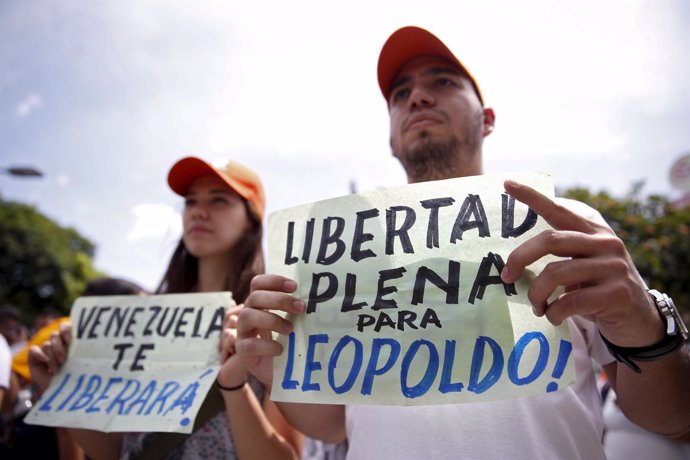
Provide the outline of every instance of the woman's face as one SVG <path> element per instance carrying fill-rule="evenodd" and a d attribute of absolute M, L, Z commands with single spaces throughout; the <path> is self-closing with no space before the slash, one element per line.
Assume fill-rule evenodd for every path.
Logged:
<path fill-rule="evenodd" d="M 217 177 L 212 175 L 198 177 L 191 185 L 185 198 L 185 204 L 183 216 L 183 241 L 188 251 L 198 258 L 217 256 L 230 251 L 250 228 L 250 223 L 243 198 Z"/>

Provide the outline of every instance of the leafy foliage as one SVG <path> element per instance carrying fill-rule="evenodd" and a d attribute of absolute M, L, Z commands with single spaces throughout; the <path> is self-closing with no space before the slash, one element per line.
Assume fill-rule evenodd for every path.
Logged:
<path fill-rule="evenodd" d="M 640 198 L 641 184 L 637 184 L 627 197 L 618 200 L 603 192 L 594 194 L 583 188 L 569 189 L 561 195 L 581 201 L 597 209 L 626 245 L 639 271 L 649 286 L 668 293 L 687 320 L 690 315 L 690 207 L 681 208 L 673 206 L 666 197 L 656 195 Z"/>
<path fill-rule="evenodd" d="M 98 275 L 92 265 L 95 246 L 74 229 L 62 227 L 30 206 L 0 199 L 0 302 L 13 304 L 22 310 L 26 321 L 32 318 L 36 312 L 45 307 L 50 307 L 67 313 L 74 299 L 85 289 L 87 281 Z"/>

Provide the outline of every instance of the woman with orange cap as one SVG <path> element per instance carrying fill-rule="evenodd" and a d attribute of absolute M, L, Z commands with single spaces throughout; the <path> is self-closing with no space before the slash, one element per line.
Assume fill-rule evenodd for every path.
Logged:
<path fill-rule="evenodd" d="M 183 234 L 172 256 L 157 293 L 170 293 L 231 291 L 235 300 L 241 302 L 248 296 L 251 279 L 264 270 L 261 244 L 263 215 L 265 207 L 264 192 L 258 176 L 247 167 L 232 160 L 219 167 L 195 157 L 186 157 L 175 163 L 168 174 L 168 182 L 173 191 L 185 198 L 183 217 Z M 88 454 L 94 458 L 225 458 L 259 459 L 300 458 L 302 436 L 290 426 L 269 398 L 263 386 L 248 374 L 234 352 L 234 330 L 241 307 L 233 306 L 227 310 L 220 346 L 221 366 L 216 383 L 205 401 L 198 418 L 205 412 L 209 414 L 192 434 L 184 437 L 174 434 L 148 433 L 104 433 L 85 430 L 70 430 Z M 41 348 L 33 347 L 30 358 L 33 372 L 43 373 L 49 379 L 48 369 L 56 369 L 64 360 L 65 353 L 63 343 L 70 339 L 64 333 Z M 223 403 L 212 404 L 214 398 Z"/>

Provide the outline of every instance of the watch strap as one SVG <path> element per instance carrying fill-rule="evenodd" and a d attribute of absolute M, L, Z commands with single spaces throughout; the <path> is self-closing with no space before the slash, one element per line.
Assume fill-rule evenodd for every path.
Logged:
<path fill-rule="evenodd" d="M 637 373 L 641 373 L 641 369 L 634 361 L 652 361 L 660 358 L 675 351 L 683 344 L 684 340 L 681 334 L 671 335 L 665 335 L 663 339 L 655 344 L 644 347 L 623 347 L 615 345 L 608 340 L 600 332 L 600 335 L 611 353 L 617 361 L 627 365 Z"/>

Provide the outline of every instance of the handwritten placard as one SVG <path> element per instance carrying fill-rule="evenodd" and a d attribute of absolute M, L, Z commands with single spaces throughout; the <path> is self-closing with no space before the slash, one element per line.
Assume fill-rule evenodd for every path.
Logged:
<path fill-rule="evenodd" d="M 218 343 L 226 307 L 232 304 L 231 292 L 216 293 L 161 295 L 147 297 L 133 296 L 82 297 L 76 300 L 71 311 L 72 332 L 73 338 L 67 360 L 40 399 L 25 418 L 27 423 L 43 425 L 93 429 L 107 432 L 118 431 L 156 431 L 190 433 L 197 413 L 219 369 Z"/>
<path fill-rule="evenodd" d="M 566 325 L 555 327 L 544 318 L 534 317 L 527 296 L 530 281 L 548 261 L 535 262 L 516 284 L 504 284 L 498 276 L 513 248 L 550 227 L 541 217 L 503 192 L 503 181 L 507 176 L 478 176 L 409 185 L 332 199 L 277 212 L 268 217 L 269 271 L 295 279 L 299 285 L 296 293 L 306 304 L 306 314 L 290 317 L 295 326 L 293 333 L 280 338 L 285 351 L 274 362 L 274 379 L 271 397 L 277 401 L 356 404 L 394 404 L 398 405 L 455 403 L 505 399 L 555 391 L 574 382 L 574 367 L 570 359 L 572 347 Z M 522 173 L 509 176 L 552 197 L 555 189 L 549 176 L 538 173 Z"/>

